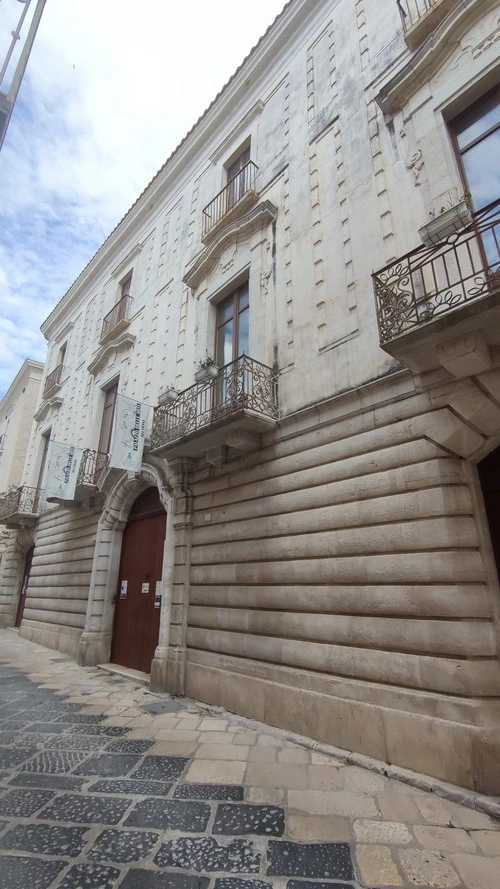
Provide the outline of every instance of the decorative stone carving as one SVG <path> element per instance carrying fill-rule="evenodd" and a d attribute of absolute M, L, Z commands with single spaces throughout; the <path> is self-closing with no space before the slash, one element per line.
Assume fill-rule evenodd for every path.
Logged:
<path fill-rule="evenodd" d="M 406 168 L 412 171 L 414 179 L 415 186 L 420 186 L 420 174 L 424 166 L 423 153 L 417 147 L 411 134 L 406 129 L 402 129 L 400 132 L 401 139 L 407 141 L 407 149 L 405 159 L 405 164 Z"/>
<path fill-rule="evenodd" d="M 255 231 L 262 230 L 267 224 L 276 220 L 278 211 L 276 207 L 270 201 L 265 200 L 252 209 L 247 215 L 228 224 L 201 253 L 188 268 L 183 280 L 191 289 L 195 290 L 208 274 L 226 250 L 242 238 L 247 238 Z"/>
<path fill-rule="evenodd" d="M 494 15 L 485 21 L 475 30 L 470 33 L 467 37 L 460 41 L 458 54 L 451 65 L 451 69 L 456 69 L 467 56 L 469 61 L 477 59 L 484 52 L 491 48 L 500 38 L 500 16 L 497 11 Z"/>

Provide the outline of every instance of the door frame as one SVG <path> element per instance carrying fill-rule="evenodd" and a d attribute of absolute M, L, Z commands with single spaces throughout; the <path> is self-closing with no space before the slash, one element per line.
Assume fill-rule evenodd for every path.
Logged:
<path fill-rule="evenodd" d="M 168 643 L 168 636 L 175 543 L 173 529 L 173 491 L 166 477 L 163 461 L 150 462 L 144 463 L 139 474 L 120 472 L 118 478 L 114 472 L 114 483 L 109 479 L 110 485 L 97 529 L 85 624 L 80 640 L 79 662 L 84 665 L 93 665 L 110 662 L 110 655 L 123 533 L 126 526 L 129 512 L 136 498 L 146 489 L 153 486 L 157 487 L 162 505 L 167 515 L 166 534 L 163 555 L 162 579 L 156 588 L 161 589 L 162 597 L 158 649 Z"/>

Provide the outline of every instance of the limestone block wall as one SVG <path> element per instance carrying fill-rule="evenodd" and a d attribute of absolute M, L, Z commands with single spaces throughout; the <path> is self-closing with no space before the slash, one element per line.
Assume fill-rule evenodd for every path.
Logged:
<path fill-rule="evenodd" d="M 30 541 L 25 539 L 14 530 L 4 528 L 0 530 L 0 550 L 2 558 L 0 568 L 0 627 L 6 627 L 14 624 L 18 603 L 25 562 L 26 553 L 30 545 Z"/>
<path fill-rule="evenodd" d="M 186 693 L 319 739 L 466 784 L 475 782 L 472 750 L 477 724 L 499 725 L 500 675 L 492 588 L 473 500 L 470 465 L 428 439 L 432 415 L 425 415 L 428 395 L 416 393 L 399 401 L 337 417 L 332 404 L 330 422 L 316 423 L 305 416 L 283 421 L 279 434 L 260 453 L 199 475 L 195 484 L 187 638 Z M 457 752 L 456 759 L 444 753 L 450 743 Z M 416 743 L 403 743 L 411 735 Z"/>
<path fill-rule="evenodd" d="M 86 513 L 58 508 L 48 510 L 42 514 L 36 529 L 35 548 L 22 625 L 20 631 L 21 635 L 36 642 L 65 652 L 76 658 L 78 651 L 78 643 L 84 626 L 93 560 L 96 529 L 99 515 L 95 513 Z"/>

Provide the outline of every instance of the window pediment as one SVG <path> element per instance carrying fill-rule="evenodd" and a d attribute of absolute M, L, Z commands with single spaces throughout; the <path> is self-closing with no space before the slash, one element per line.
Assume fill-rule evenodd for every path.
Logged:
<path fill-rule="evenodd" d="M 127 350 L 132 347 L 136 340 L 135 336 L 125 331 L 121 336 L 109 341 L 96 352 L 91 362 L 88 366 L 89 373 L 94 376 L 103 368 L 114 353 L 119 353 Z"/>
<path fill-rule="evenodd" d="M 474 60 L 490 47 L 500 37 L 500 17 L 497 10 L 492 12 L 496 4 L 491 0 L 462 0 L 461 4 L 455 7 L 427 38 L 417 51 L 408 56 L 402 67 L 390 80 L 380 87 L 376 100 L 383 112 L 389 116 L 397 113 L 431 75 L 433 71 L 442 66 L 446 60 L 451 60 L 448 67 L 457 68 L 464 55 Z M 488 5 L 492 14 L 486 12 Z M 479 16 L 483 22 L 478 22 Z"/>
<path fill-rule="evenodd" d="M 194 291 L 209 273 L 226 249 L 241 238 L 245 238 L 277 219 L 278 210 L 275 205 L 266 200 L 256 206 L 251 212 L 227 225 L 215 236 L 213 241 L 195 259 L 188 268 L 182 281 Z"/>

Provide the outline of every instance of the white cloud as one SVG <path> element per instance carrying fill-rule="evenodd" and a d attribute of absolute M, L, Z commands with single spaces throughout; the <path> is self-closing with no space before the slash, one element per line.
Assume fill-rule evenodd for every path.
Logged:
<path fill-rule="evenodd" d="M 45 359 L 45 343 L 38 327 L 113 227 L 203 111 L 281 9 L 285 0 L 256 0 L 247 7 L 225 0 L 197 1 L 183 4 L 166 0 L 48 0 L 0 159 L 0 398 L 26 357 Z M 15 0 L 1 0 L 0 11 L 0 46 L 4 46 L 8 7 Z"/>

